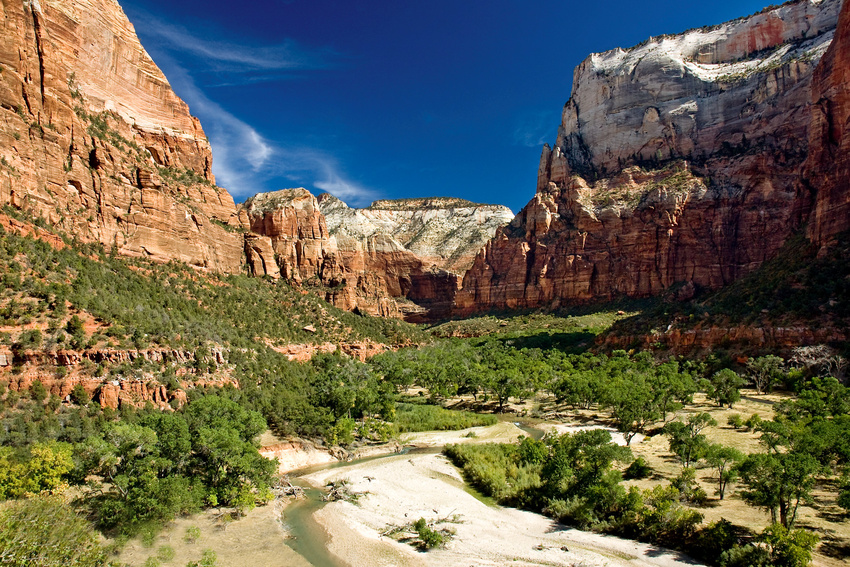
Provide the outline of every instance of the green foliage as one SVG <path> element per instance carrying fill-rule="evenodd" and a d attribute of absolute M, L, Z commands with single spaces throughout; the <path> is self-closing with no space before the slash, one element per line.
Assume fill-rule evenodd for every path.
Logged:
<path fill-rule="evenodd" d="M 759 539 L 766 544 L 769 551 L 770 564 L 777 567 L 805 567 L 812 561 L 812 551 L 819 540 L 818 536 L 808 530 L 791 530 L 780 524 L 773 524 L 764 530 Z"/>
<path fill-rule="evenodd" d="M 12 498 L 61 491 L 64 484 L 64 476 L 70 472 L 74 465 L 70 446 L 62 443 L 49 442 L 47 443 L 36 443 L 25 449 L 14 450 L 8 447 L 0 447 L 0 499 Z"/>
<path fill-rule="evenodd" d="M 13 346 L 13 350 L 20 351 L 35 350 L 42 346 L 43 342 L 43 337 L 41 331 L 38 329 L 33 329 L 22 332 L 17 341 Z"/>
<path fill-rule="evenodd" d="M 626 480 L 639 479 L 644 479 L 650 477 L 653 473 L 653 469 L 643 457 L 637 457 L 626 469 L 623 474 L 623 478 Z"/>
<path fill-rule="evenodd" d="M 449 538 L 447 535 L 430 527 L 424 518 L 419 518 L 412 526 L 417 533 L 421 542 L 420 548 L 425 549 L 429 549 L 437 547 L 442 547 L 448 542 Z"/>
<path fill-rule="evenodd" d="M 784 375 L 783 368 L 784 363 L 783 359 L 774 355 L 766 355 L 750 360 L 747 366 L 749 375 L 759 394 L 769 392 L 775 384 L 783 380 Z"/>
<path fill-rule="evenodd" d="M 730 414 L 727 419 L 727 424 L 731 427 L 735 429 L 740 429 L 744 427 L 744 423 L 742 418 L 740 414 Z"/>
<path fill-rule="evenodd" d="M 200 537 L 201 533 L 199 528 L 195 526 L 192 526 L 187 528 L 183 538 L 186 543 L 195 543 Z"/>
<path fill-rule="evenodd" d="M 440 430 L 457 430 L 480 426 L 487 426 L 497 424 L 496 416 L 478 414 L 464 411 L 448 410 L 439 406 L 405 403 L 397 404 L 394 422 L 399 432 L 414 432 Z"/>
<path fill-rule="evenodd" d="M 66 504 L 58 497 L 38 497 L 10 503 L 0 511 L 0 561 L 6 567 L 53 567 L 59 565 L 66 567 L 102 567 L 107 565 L 105 553 L 99 542 L 96 532 Z"/>
<path fill-rule="evenodd" d="M 718 424 L 706 411 L 701 413 L 688 415 L 685 421 L 674 421 L 667 424 L 664 429 L 665 433 L 669 436 L 669 442 L 670 450 L 680 458 L 684 467 L 690 467 L 703 458 L 708 448 L 707 437 L 700 432 L 706 427 Z"/>
<path fill-rule="evenodd" d="M 671 486 L 675 488 L 679 491 L 679 498 L 681 501 L 700 506 L 705 504 L 707 498 L 707 494 L 699 485 L 696 481 L 696 472 L 694 468 L 688 467 L 684 467 L 678 476 L 671 480 Z"/>
<path fill-rule="evenodd" d="M 709 444 L 706 449 L 705 456 L 707 462 L 717 473 L 718 485 L 717 494 L 720 500 L 724 499 L 725 493 L 729 483 L 735 481 L 738 477 L 738 470 L 735 466 L 742 461 L 745 456 L 739 450 L 719 444 Z"/>
<path fill-rule="evenodd" d="M 793 527 L 800 503 L 808 499 L 815 480 L 814 476 L 820 469 L 818 462 L 809 454 L 792 451 L 785 453 L 763 454 L 749 454 L 738 467 L 741 481 L 747 488 L 741 493 L 744 500 L 752 505 L 763 508 L 770 512 L 772 521 L 789 529 Z"/>
<path fill-rule="evenodd" d="M 164 545 L 160 546 L 157 552 L 157 557 L 160 561 L 165 562 L 171 561 L 175 556 L 175 550 L 170 545 Z"/>
<path fill-rule="evenodd" d="M 713 400 L 720 406 L 727 405 L 730 409 L 736 401 L 740 401 L 740 389 L 745 383 L 744 379 L 731 369 L 725 368 L 714 373 L 709 379 L 702 382 L 702 387 L 708 397 Z"/>

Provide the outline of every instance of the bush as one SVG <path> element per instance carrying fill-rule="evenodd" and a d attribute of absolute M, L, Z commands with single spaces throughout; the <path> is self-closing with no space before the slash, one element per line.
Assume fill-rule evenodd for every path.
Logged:
<path fill-rule="evenodd" d="M 623 476 L 625 480 L 642 479 L 647 478 L 652 475 L 653 469 L 643 457 L 639 457 L 631 463 L 628 468 L 624 471 Z"/>
<path fill-rule="evenodd" d="M 0 511 L 0 555 L 3 567 L 44 567 L 61 565 L 65 567 L 105 567 L 107 563 L 105 551 L 100 544 L 98 534 L 60 498 L 39 496 L 34 498 L 11 503 Z"/>
<path fill-rule="evenodd" d="M 425 519 L 420 517 L 413 525 L 414 530 L 416 531 L 421 541 L 420 547 L 424 549 L 430 549 L 436 547 L 442 547 L 447 543 L 447 539 L 446 535 L 429 527 Z"/>
<path fill-rule="evenodd" d="M 402 403 L 397 405 L 395 423 L 399 432 L 414 432 L 440 430 L 459 430 L 479 426 L 495 425 L 498 421 L 495 416 L 478 414 L 472 412 L 448 410 L 438 406 Z"/>
<path fill-rule="evenodd" d="M 727 417 L 727 424 L 735 429 L 741 429 L 744 425 L 743 419 L 742 419 L 741 415 L 737 414 L 733 414 Z"/>
<path fill-rule="evenodd" d="M 758 414 L 753 414 L 743 423 L 747 428 L 753 431 L 756 430 L 763 420 Z"/>
<path fill-rule="evenodd" d="M 192 526 L 187 528 L 185 533 L 183 539 L 186 543 L 194 543 L 200 538 L 201 532 L 199 527 Z"/>

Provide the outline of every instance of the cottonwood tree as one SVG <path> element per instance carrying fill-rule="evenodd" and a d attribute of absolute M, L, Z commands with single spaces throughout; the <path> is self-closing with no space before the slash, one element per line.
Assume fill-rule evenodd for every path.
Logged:
<path fill-rule="evenodd" d="M 773 385 L 780 380 L 783 374 L 782 367 L 784 363 L 783 359 L 774 355 L 768 355 L 752 359 L 748 364 L 748 371 L 751 379 L 756 388 L 758 394 L 762 394 L 769 392 Z"/>
<path fill-rule="evenodd" d="M 705 458 L 708 463 L 717 473 L 718 483 L 717 494 L 720 500 L 723 500 L 728 484 L 735 481 L 738 477 L 738 472 L 736 465 L 742 461 L 744 457 L 742 452 L 732 447 L 725 446 L 721 444 L 709 444 L 706 449 Z"/>
<path fill-rule="evenodd" d="M 766 509 L 771 515 L 772 523 L 779 523 L 787 529 L 791 529 L 795 523 L 800 503 L 810 498 L 816 475 L 820 471 L 820 466 L 816 459 L 808 454 L 792 451 L 792 452 L 768 454 L 761 453 L 748 455 L 737 468 L 742 482 L 747 489 L 742 492 L 743 499 L 749 504 Z"/>
<path fill-rule="evenodd" d="M 703 380 L 702 386 L 708 397 L 716 402 L 721 407 L 726 405 L 731 409 L 734 403 L 740 400 L 740 389 L 745 383 L 744 379 L 732 370 L 727 368 L 720 370 L 712 375 L 709 379 Z"/>
<path fill-rule="evenodd" d="M 669 436 L 669 443 L 671 451 L 680 457 L 684 467 L 690 467 L 702 458 L 708 447 L 706 436 L 700 432 L 707 427 L 717 425 L 716 421 L 706 412 L 689 415 L 684 422 L 680 421 L 669 422 L 664 428 L 664 432 Z"/>

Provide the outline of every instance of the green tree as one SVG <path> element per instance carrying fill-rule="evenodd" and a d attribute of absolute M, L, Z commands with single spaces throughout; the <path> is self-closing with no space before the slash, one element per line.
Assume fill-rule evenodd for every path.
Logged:
<path fill-rule="evenodd" d="M 787 529 L 791 529 L 795 522 L 798 509 L 801 502 L 809 498 L 815 482 L 815 475 L 820 469 L 817 459 L 808 454 L 791 451 L 786 453 L 764 454 L 752 454 L 747 456 L 737 468 L 742 482 L 747 488 L 742 494 L 743 499 L 750 504 L 770 511 L 772 523 L 779 523 Z"/>
<path fill-rule="evenodd" d="M 703 380 L 702 386 L 708 397 L 716 402 L 720 406 L 727 406 L 731 409 L 734 403 L 740 400 L 740 389 L 746 382 L 736 373 L 729 368 L 720 370 L 712 375 L 708 380 Z"/>
<path fill-rule="evenodd" d="M 661 413 L 654 402 L 655 398 L 653 389 L 647 378 L 648 373 L 639 371 L 630 371 L 610 378 L 605 386 L 602 401 L 603 405 L 609 408 L 617 430 L 624 434 L 628 447 L 635 435 L 645 431 L 648 425 L 660 419 Z"/>
<path fill-rule="evenodd" d="M 744 455 L 737 449 L 719 444 L 710 444 L 707 448 L 705 457 L 707 462 L 717 473 L 718 483 L 717 494 L 720 500 L 723 500 L 728 484 L 735 481 L 738 476 L 738 471 L 736 465 L 743 460 Z"/>
<path fill-rule="evenodd" d="M 688 467 L 700 460 L 704 455 L 708 447 L 706 436 L 700 432 L 708 426 L 713 426 L 718 423 L 709 414 L 705 412 L 689 415 L 684 422 L 680 421 L 669 422 L 664 428 L 664 432 L 669 436 L 669 445 L 672 452 L 680 457 L 683 466 Z"/>
<path fill-rule="evenodd" d="M 811 563 L 813 550 L 819 539 L 817 535 L 808 530 L 791 530 L 782 525 L 774 523 L 763 531 L 758 540 L 765 543 L 769 553 L 770 565 L 777 567 L 806 567 Z"/>
<path fill-rule="evenodd" d="M 749 375 L 759 394 L 763 394 L 770 391 L 773 385 L 781 380 L 784 374 L 782 369 L 784 362 L 782 358 L 774 355 L 767 355 L 750 360 L 747 366 Z"/>

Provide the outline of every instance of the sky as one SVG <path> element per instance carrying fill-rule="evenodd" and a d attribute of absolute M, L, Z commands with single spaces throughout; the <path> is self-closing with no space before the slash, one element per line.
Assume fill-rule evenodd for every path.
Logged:
<path fill-rule="evenodd" d="M 675 0 L 584 1 L 566 0 L 254 0 L 247 2 L 212 0 L 119 0 L 148 52 L 201 122 L 213 148 L 213 173 L 238 203 L 259 192 L 304 186 L 316 195 L 327 190 L 352 206 L 366 206 L 375 199 L 444 196 L 505 205 L 517 212 L 534 196 L 541 146 L 555 141 L 562 108 L 570 96 L 573 69 L 592 52 L 634 45 L 653 35 L 678 32 L 751 14 L 766 6 L 765 1 L 731 0 L 692 3 Z"/>

